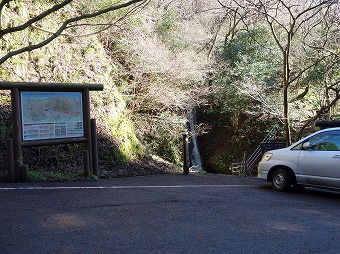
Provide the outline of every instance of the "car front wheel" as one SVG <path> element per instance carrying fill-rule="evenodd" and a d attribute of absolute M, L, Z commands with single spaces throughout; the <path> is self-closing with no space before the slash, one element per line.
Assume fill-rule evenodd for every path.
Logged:
<path fill-rule="evenodd" d="M 292 183 L 292 177 L 290 173 L 286 170 L 281 168 L 279 168 L 275 170 L 272 177 L 272 186 L 275 190 L 282 191 L 287 191 L 290 187 Z"/>

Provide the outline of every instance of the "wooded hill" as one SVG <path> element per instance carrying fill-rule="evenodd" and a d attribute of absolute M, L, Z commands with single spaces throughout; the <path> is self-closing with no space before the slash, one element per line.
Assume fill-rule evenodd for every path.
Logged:
<path fill-rule="evenodd" d="M 0 5 L 0 81 L 87 83 L 102 83 L 105 91 L 91 94 L 92 117 L 97 119 L 100 140 L 99 153 L 101 173 L 110 175 L 116 167 L 136 161 L 157 159 L 180 166 L 182 162 L 182 134 L 186 129 L 189 114 L 194 107 L 199 107 L 202 121 L 191 135 L 201 135 L 201 140 L 214 132 L 219 141 L 201 144 L 201 150 L 209 147 L 210 155 L 206 156 L 210 168 L 219 169 L 213 171 L 228 173 L 231 162 L 240 160 L 245 152 L 249 153 L 272 127 L 276 127 L 282 134 L 282 139 L 289 144 L 309 131 L 317 119 L 340 119 L 339 101 L 340 96 L 339 73 L 339 1 L 254 0 L 236 1 L 231 0 L 191 1 L 170 0 L 138 1 L 83 1 L 73 0 L 27 1 L 1 0 Z M 32 169 L 37 170 L 51 166 L 55 169 L 79 168 L 75 148 L 62 146 L 56 152 L 62 156 L 55 159 L 58 163 L 50 163 L 44 159 L 49 153 L 47 148 L 37 148 L 34 152 L 36 160 L 29 163 Z M 0 91 L 0 135 L 2 147 L 1 160 L 4 164 L 4 140 L 11 136 L 9 113 L 9 91 Z"/>

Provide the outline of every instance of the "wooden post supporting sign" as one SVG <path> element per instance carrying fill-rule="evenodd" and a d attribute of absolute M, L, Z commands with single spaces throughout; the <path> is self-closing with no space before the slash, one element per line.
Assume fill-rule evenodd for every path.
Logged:
<path fill-rule="evenodd" d="M 14 87 L 11 91 L 12 114 L 13 132 L 14 163 L 15 173 L 15 177 L 16 181 L 22 181 L 21 172 L 21 167 L 23 164 L 23 159 L 21 143 L 22 143 L 22 139 L 21 118 L 21 112 L 20 107 L 21 109 L 20 100 L 20 93 L 18 88 Z"/>
<path fill-rule="evenodd" d="M 91 130 L 92 138 L 91 136 L 92 144 L 92 161 L 93 175 L 99 176 L 98 167 L 98 157 L 97 140 L 96 122 L 96 120 L 95 119 L 91 119 Z"/>

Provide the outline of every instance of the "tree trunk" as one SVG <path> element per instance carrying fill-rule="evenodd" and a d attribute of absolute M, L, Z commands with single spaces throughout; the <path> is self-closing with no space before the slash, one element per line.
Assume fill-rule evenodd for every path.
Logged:
<path fill-rule="evenodd" d="M 291 143 L 291 137 L 290 133 L 289 120 L 288 115 L 289 117 L 288 98 L 289 78 L 289 51 L 284 51 L 283 54 L 284 61 L 283 68 L 283 73 L 284 77 L 283 78 L 284 82 L 283 86 L 284 92 L 284 102 L 283 100 L 284 106 L 284 123 L 285 137 L 287 145 L 288 147 Z"/>

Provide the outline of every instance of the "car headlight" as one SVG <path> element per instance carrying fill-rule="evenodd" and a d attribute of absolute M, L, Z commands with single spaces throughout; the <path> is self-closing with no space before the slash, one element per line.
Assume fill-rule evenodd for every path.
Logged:
<path fill-rule="evenodd" d="M 272 153 L 267 152 L 263 155 L 262 160 L 268 161 L 272 158 L 273 154 L 274 153 Z"/>

